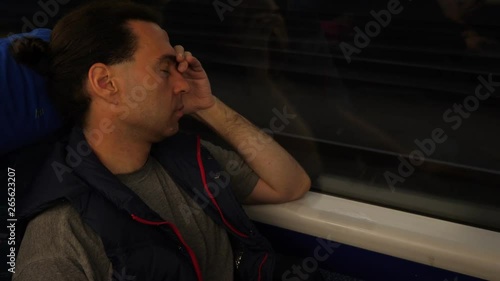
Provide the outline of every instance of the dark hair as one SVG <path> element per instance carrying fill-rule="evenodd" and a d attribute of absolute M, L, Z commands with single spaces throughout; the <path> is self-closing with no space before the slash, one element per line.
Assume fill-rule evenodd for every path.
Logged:
<path fill-rule="evenodd" d="M 24 64 L 32 68 L 38 72 L 45 75 L 47 74 L 48 67 L 48 61 L 49 43 L 39 38 L 31 37 L 22 37 L 14 40 L 10 46 L 10 50 L 17 62 Z"/>
<path fill-rule="evenodd" d="M 46 75 L 48 79 L 48 93 L 51 99 L 59 110 L 66 124 L 82 126 L 90 104 L 90 99 L 84 87 L 89 67 L 98 62 L 111 65 L 131 60 L 137 48 L 137 38 L 126 24 L 131 20 L 139 20 L 156 23 L 161 26 L 161 16 L 147 7 L 127 1 L 121 1 L 110 1 L 94 2 L 85 5 L 73 11 L 58 21 L 52 32 L 50 43 L 37 38 L 22 38 L 14 41 L 11 49 L 18 62 L 23 63 Z"/>

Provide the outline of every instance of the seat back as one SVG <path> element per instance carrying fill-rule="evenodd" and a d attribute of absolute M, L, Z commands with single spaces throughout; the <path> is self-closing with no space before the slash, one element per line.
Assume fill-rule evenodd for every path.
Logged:
<path fill-rule="evenodd" d="M 51 30 L 47 29 L 36 29 L 29 33 L 11 35 L 5 38 L 0 38 L 0 129 L 3 133 L 0 139 L 0 155 L 31 144 L 57 130 L 62 124 L 61 119 L 55 108 L 49 100 L 46 88 L 46 78 L 27 66 L 19 63 L 14 58 L 10 49 L 12 43 L 16 38 L 23 37 L 36 37 L 46 41 L 50 39 Z"/>

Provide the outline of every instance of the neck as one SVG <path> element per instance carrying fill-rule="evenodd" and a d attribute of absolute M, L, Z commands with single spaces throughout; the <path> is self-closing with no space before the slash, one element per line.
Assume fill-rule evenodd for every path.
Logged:
<path fill-rule="evenodd" d="M 145 141 L 126 134 L 124 131 L 115 126 L 109 133 L 105 133 L 97 127 L 91 126 L 87 126 L 84 130 L 85 137 L 93 151 L 106 168 L 114 174 L 124 174 L 134 172 L 144 166 L 149 156 L 151 145 L 152 144 Z"/>

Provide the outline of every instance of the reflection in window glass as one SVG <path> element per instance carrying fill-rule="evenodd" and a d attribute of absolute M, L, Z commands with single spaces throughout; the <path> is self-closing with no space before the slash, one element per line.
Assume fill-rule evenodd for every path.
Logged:
<path fill-rule="evenodd" d="M 261 127 L 273 130 L 276 138 L 299 158 L 315 181 L 314 188 L 323 192 L 492 229 L 500 229 L 499 208 L 500 162 L 498 110 L 500 93 L 498 20 L 499 4 L 493 1 L 419 1 L 274 1 L 239 1 L 234 7 L 204 1 L 171 1 L 165 6 L 166 28 L 174 41 L 188 46 L 205 62 L 216 94 Z"/>

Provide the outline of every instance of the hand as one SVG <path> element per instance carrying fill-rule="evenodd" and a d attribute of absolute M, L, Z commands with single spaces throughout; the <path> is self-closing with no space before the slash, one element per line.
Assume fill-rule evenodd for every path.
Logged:
<path fill-rule="evenodd" d="M 193 56 L 191 52 L 185 51 L 181 45 L 177 45 L 173 48 L 176 50 L 176 59 L 178 63 L 177 69 L 183 76 L 189 84 L 191 89 L 190 93 L 183 96 L 184 112 L 186 114 L 191 114 L 201 110 L 211 108 L 215 103 L 215 98 L 212 93 L 208 77 L 199 60 Z"/>

